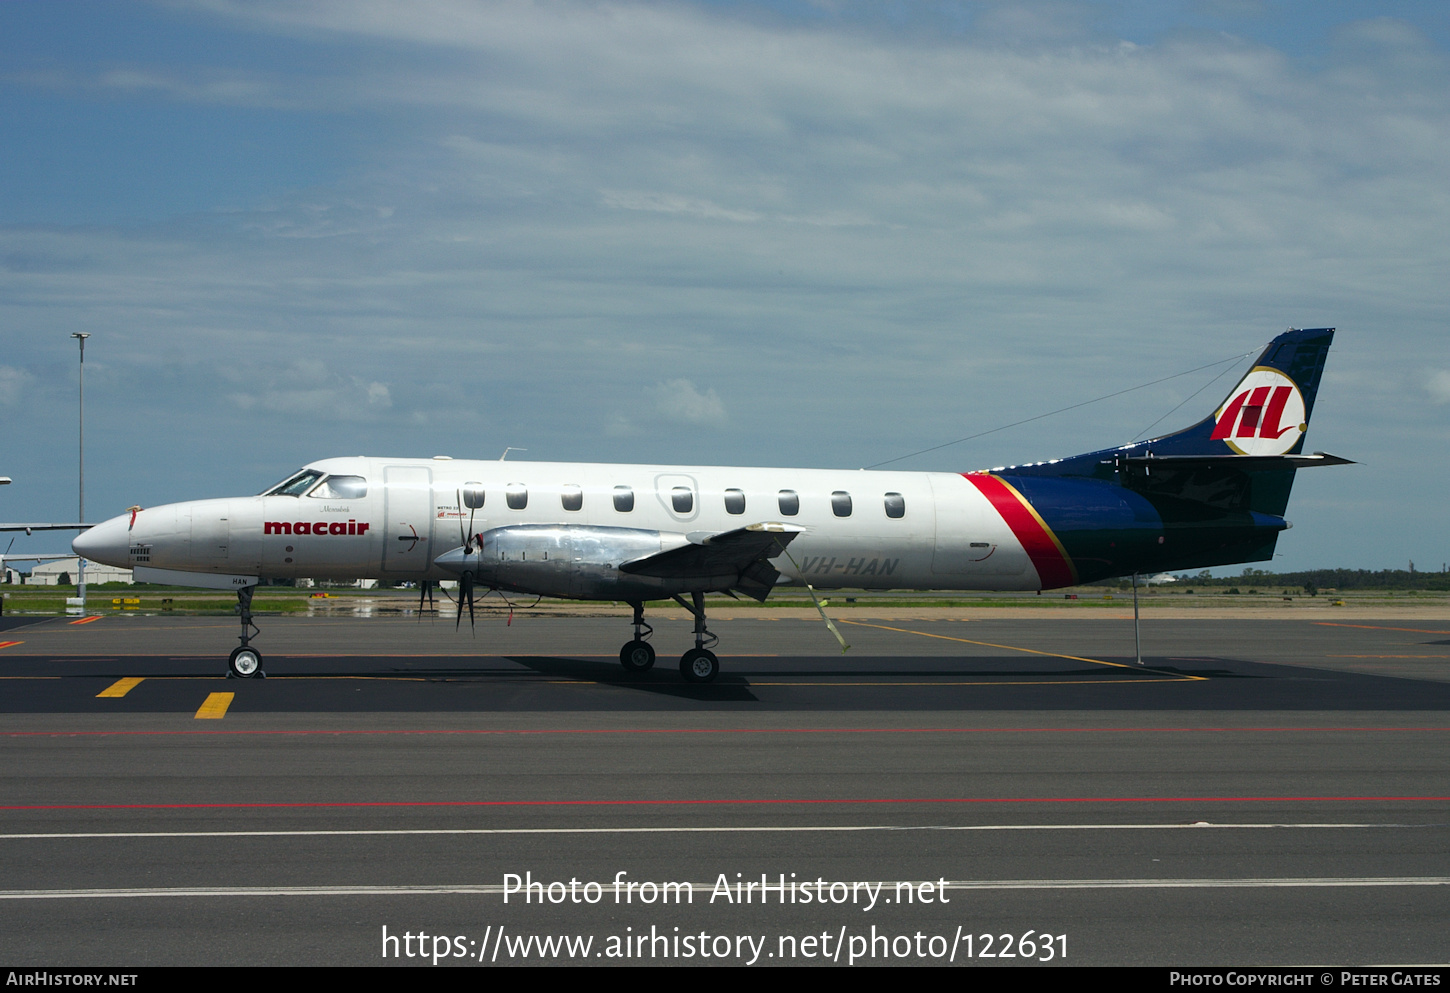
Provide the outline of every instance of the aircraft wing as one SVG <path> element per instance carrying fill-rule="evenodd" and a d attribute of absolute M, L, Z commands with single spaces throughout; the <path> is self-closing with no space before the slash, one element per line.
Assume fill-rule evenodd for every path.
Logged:
<path fill-rule="evenodd" d="M 707 536 L 688 544 L 620 564 L 619 568 L 622 572 L 661 578 L 737 577 L 731 585 L 761 602 L 765 600 L 781 573 L 767 560 L 781 554 L 790 542 L 806 529 L 796 525 L 777 523 L 757 523 L 745 527 Z"/>

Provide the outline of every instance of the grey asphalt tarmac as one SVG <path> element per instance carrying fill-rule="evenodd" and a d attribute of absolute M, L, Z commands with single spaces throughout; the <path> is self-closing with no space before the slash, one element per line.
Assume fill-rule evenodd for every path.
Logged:
<path fill-rule="evenodd" d="M 879 620 L 842 611 L 845 656 L 818 623 L 757 617 L 715 622 L 723 673 L 711 686 L 686 685 L 671 663 L 690 642 L 685 622 L 658 622 L 659 665 L 647 674 L 625 674 L 613 656 L 629 631 L 618 619 L 481 616 L 475 634 L 445 618 L 262 618 L 267 680 L 223 679 L 234 620 L 113 616 L 78 625 L 60 618 L 0 628 L 0 961 L 15 966 L 215 964 L 407 965 L 616 964 L 1292 965 L 1445 964 L 1450 952 L 1450 622 L 1156 619 L 1144 624 L 1144 666 L 1133 665 L 1131 622 L 1062 612 L 1004 620 Z"/>

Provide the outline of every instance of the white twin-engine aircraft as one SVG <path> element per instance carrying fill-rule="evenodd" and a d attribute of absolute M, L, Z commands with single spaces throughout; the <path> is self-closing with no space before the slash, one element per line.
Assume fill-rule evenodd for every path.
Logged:
<path fill-rule="evenodd" d="M 251 596 L 260 578 L 328 577 L 418 581 L 459 580 L 459 615 L 477 588 L 585 600 L 625 601 L 634 607 L 634 637 L 618 653 L 625 668 L 642 672 L 656 661 L 642 607 L 647 600 L 674 598 L 695 617 L 695 646 L 679 660 L 685 680 L 709 682 L 720 669 L 705 622 L 704 593 L 742 593 L 763 602 L 778 584 L 875 589 L 1041 590 L 1135 573 L 1154 573 L 1271 558 L 1296 469 L 1346 460 L 1300 453 L 1333 329 L 1291 330 L 1275 339 L 1216 412 L 1188 429 L 1153 440 L 1048 462 L 970 473 L 590 464 L 353 457 L 316 461 L 258 496 L 207 500 L 134 510 L 91 528 L 72 543 L 77 555 L 133 570 L 137 581 L 236 589 L 242 613 L 241 645 L 229 657 L 232 676 L 262 676 L 262 656 L 251 645 Z"/>

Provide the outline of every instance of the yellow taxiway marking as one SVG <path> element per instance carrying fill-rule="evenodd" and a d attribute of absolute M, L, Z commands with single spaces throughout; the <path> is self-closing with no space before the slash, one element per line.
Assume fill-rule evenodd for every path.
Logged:
<path fill-rule="evenodd" d="M 219 719 L 224 717 L 236 694 L 228 692 L 215 692 L 209 694 L 195 715 L 195 719 Z"/>
<path fill-rule="evenodd" d="M 1336 654 L 1326 655 L 1327 658 L 1365 658 L 1388 659 L 1427 659 L 1450 660 L 1450 656 L 1444 655 L 1394 655 L 1356 654 L 1352 655 Z"/>
<path fill-rule="evenodd" d="M 842 623 L 876 628 L 895 632 L 912 634 L 932 638 L 972 644 L 982 646 L 1103 665 L 1140 671 L 1139 666 L 1122 663 L 1117 663 L 1021 647 L 990 643 L 957 637 L 843 619 Z M 1173 677 L 1164 677 L 1173 680 L 1196 681 L 1206 681 L 1207 677 L 1179 674 Z"/>
<path fill-rule="evenodd" d="M 84 617 L 68 622 L 72 625 L 78 625 L 91 623 L 102 619 L 102 615 L 93 615 Z"/>
<path fill-rule="evenodd" d="M 1414 629 L 1397 627 L 1389 627 L 1370 625 L 1352 624 L 1332 622 L 1314 622 L 1319 626 L 1331 626 L 1363 629 L 1396 631 L 1416 633 L 1450 634 L 1449 630 Z"/>
<path fill-rule="evenodd" d="M 4 641 L 0 643 L 0 649 L 11 647 L 22 644 L 22 641 Z"/>
<path fill-rule="evenodd" d="M 129 692 L 143 681 L 144 677 L 127 677 L 118 680 L 98 694 L 96 698 L 120 698 L 126 696 Z"/>
<path fill-rule="evenodd" d="M 913 682 L 882 681 L 876 682 L 761 682 L 749 680 L 747 686 L 813 686 L 819 688 L 862 686 L 962 686 L 973 685 L 996 686 L 1049 685 L 1116 685 L 1124 683 L 1159 683 L 1167 681 L 1179 681 L 1178 677 L 1157 677 L 1146 679 L 1092 679 L 1070 680 L 996 680 Z M 1185 680 L 1200 680 L 1206 677 L 1181 677 Z"/>

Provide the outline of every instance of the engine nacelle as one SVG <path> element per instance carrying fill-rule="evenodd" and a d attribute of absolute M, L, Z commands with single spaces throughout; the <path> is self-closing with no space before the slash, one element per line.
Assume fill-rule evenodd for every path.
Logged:
<path fill-rule="evenodd" d="M 685 534 L 605 526 L 519 525 L 496 528 L 482 533 L 480 548 L 467 555 L 461 546 L 437 558 L 435 564 L 459 575 L 471 571 L 476 584 L 515 592 L 575 599 L 655 599 L 689 591 L 693 586 L 686 581 L 621 573 L 619 565 L 690 543 Z"/>

